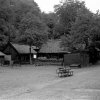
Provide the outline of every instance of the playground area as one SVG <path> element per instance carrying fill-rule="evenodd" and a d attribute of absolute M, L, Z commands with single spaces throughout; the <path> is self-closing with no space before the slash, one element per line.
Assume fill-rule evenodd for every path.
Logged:
<path fill-rule="evenodd" d="M 100 100 L 100 66 L 98 65 L 89 67 L 79 68 L 72 68 L 73 72 L 73 76 L 67 77 L 61 77 L 60 79 L 56 73 L 56 69 L 62 66 L 38 66 L 36 67 L 32 65 L 22 65 L 21 67 L 15 66 L 13 68 L 11 67 L 0 67 L 0 100 Z"/>

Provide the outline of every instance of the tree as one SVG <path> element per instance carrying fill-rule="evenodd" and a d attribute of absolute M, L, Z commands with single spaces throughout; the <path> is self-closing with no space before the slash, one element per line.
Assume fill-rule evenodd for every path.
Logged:
<path fill-rule="evenodd" d="M 30 3 L 23 0 L 19 0 L 21 1 L 18 3 L 16 2 L 14 6 L 15 9 L 14 10 L 15 15 L 14 24 L 15 28 L 18 30 L 16 36 L 16 42 L 26 44 L 28 44 L 30 47 L 30 49 L 32 45 L 35 45 L 36 47 L 40 47 L 43 42 L 46 41 L 47 36 L 46 33 L 46 25 L 43 23 L 41 15 L 41 12 L 37 4 L 33 1 Z M 30 50 L 30 64 L 31 62 L 31 48 Z"/>
<path fill-rule="evenodd" d="M 33 41 L 32 40 L 33 43 L 31 44 L 37 45 L 35 46 L 39 46 L 39 43 L 43 42 L 42 41 L 40 38 L 40 36 L 43 36 L 41 38 L 46 38 L 46 26 L 45 25 L 40 18 L 40 17 L 35 15 L 31 13 L 28 13 L 21 21 L 19 27 L 19 35 L 17 37 L 19 40 L 20 42 L 22 38 L 24 39 L 24 43 L 27 44 L 28 42 L 27 41 L 27 37 L 30 37 Z M 37 44 L 38 42 L 38 45 Z"/>
<path fill-rule="evenodd" d="M 55 29 L 56 24 L 58 20 L 58 18 L 56 14 L 55 13 L 51 13 L 47 14 L 46 13 L 42 13 L 43 21 L 46 25 L 48 30 L 48 38 L 51 39 L 55 39 L 56 38 Z"/>
<path fill-rule="evenodd" d="M 90 40 L 92 42 L 94 42 L 100 40 L 100 34 L 99 36 L 100 30 L 99 31 L 100 23 L 100 17 L 92 13 L 87 9 L 82 9 L 78 12 L 76 20 L 72 25 L 71 31 L 71 35 L 75 36 L 74 37 L 74 42 L 77 43 L 83 43 L 86 45 L 86 49 L 89 45 Z"/>
<path fill-rule="evenodd" d="M 0 44 L 5 44 L 8 40 L 9 35 L 10 37 L 10 33 L 12 37 L 15 30 L 13 23 L 14 14 L 12 9 L 12 5 L 11 5 L 9 0 L 0 0 L 0 36 L 2 39 L 1 43 Z"/>
<path fill-rule="evenodd" d="M 93 26 L 93 19 L 94 21 L 93 16 L 93 15 L 87 8 L 83 8 L 79 10 L 77 14 L 76 20 L 75 21 L 72 25 L 70 35 L 73 35 L 74 41 L 74 43 L 78 43 L 85 44 L 87 48 L 88 44 L 88 39 L 90 39 L 90 37 L 92 33 L 91 34 L 92 30 L 91 28 L 93 28 L 92 24 Z"/>
<path fill-rule="evenodd" d="M 65 15 L 62 10 L 62 13 L 60 13 L 61 15 L 58 15 L 61 16 L 62 15 L 62 13 L 64 14 L 63 16 L 64 16 L 64 17 L 60 17 L 62 19 L 60 20 L 62 24 L 62 25 L 66 26 L 65 28 L 70 30 L 69 31 L 68 30 L 64 32 L 68 32 L 64 34 L 64 37 L 62 38 L 62 44 L 63 46 L 67 46 L 74 49 L 75 50 L 75 47 L 76 49 L 80 49 L 80 48 L 78 48 L 78 45 L 81 45 L 83 47 L 83 43 L 85 45 L 84 48 L 81 49 L 88 49 L 90 51 L 88 53 L 90 58 L 90 62 L 92 62 L 93 64 L 97 62 L 98 59 L 98 53 L 96 49 L 96 46 L 91 46 L 90 44 L 92 43 L 96 43 L 96 41 L 100 41 L 100 29 L 99 28 L 100 27 L 100 16 L 99 13 L 94 14 L 85 7 L 84 3 L 82 3 L 83 4 L 79 3 L 80 4 L 82 5 L 78 8 L 77 4 L 75 2 L 68 3 L 68 5 L 70 5 L 70 6 L 67 6 L 67 7 L 69 7 L 68 9 L 70 8 L 70 6 L 73 8 L 72 4 L 75 4 L 76 6 L 75 7 L 76 7 L 74 12 L 73 10 L 71 11 L 71 8 L 70 11 L 68 13 L 66 13 L 66 17 L 64 15 Z M 66 6 L 63 5 L 63 6 L 61 6 L 62 7 L 62 9 L 65 9 L 66 8 Z M 68 21 L 64 20 L 64 17 L 67 18 Z M 70 17 L 68 17 L 69 15 L 71 15 Z M 75 15 L 74 17 L 72 15 Z M 70 13 L 70 11 L 72 12 Z M 76 10 L 76 9 L 78 9 Z M 67 23 L 67 22 L 69 22 Z M 59 10 L 58 10 L 59 11 Z M 67 10 L 66 11 L 67 11 Z M 76 12 L 75 12 L 76 11 Z M 68 16 L 67 16 L 68 15 Z M 67 18 L 68 17 L 68 18 Z M 62 18 L 63 18 L 63 19 Z M 69 26 L 68 25 L 69 25 Z M 67 26 L 68 26 L 68 27 Z M 67 28 L 66 27 L 67 27 Z"/>
<path fill-rule="evenodd" d="M 43 21 L 42 15 L 40 10 L 37 4 L 32 0 L 33 1 L 25 0 L 0 0 L 0 41 L 1 41 L 0 45 L 6 43 L 10 40 L 10 42 L 15 42 L 19 43 L 19 42 L 24 44 L 35 45 L 40 47 L 43 42 L 46 41 L 47 37 L 47 28 L 44 22 Z"/>
<path fill-rule="evenodd" d="M 34 39 L 39 37 L 39 35 L 45 37 L 46 37 L 46 30 L 45 25 L 42 20 L 41 13 L 41 12 L 37 4 L 32 0 L 33 1 L 29 0 L 31 1 L 25 0 L 1 0 L 0 3 L 1 7 L 0 5 L 0 26 L 1 24 L 0 28 L 2 32 L 1 31 L 1 35 L 2 35 L 6 38 L 6 42 L 7 42 L 9 37 L 10 37 L 10 41 L 11 41 L 15 42 L 15 38 L 17 43 L 18 42 L 22 40 L 20 39 L 24 40 L 24 42 L 22 41 L 22 43 L 27 44 L 27 41 L 25 43 L 26 38 L 25 36 L 29 37 L 30 35 L 30 39 L 32 37 L 33 41 Z M 37 33 L 38 35 L 36 35 Z"/>
<path fill-rule="evenodd" d="M 59 18 L 59 26 L 61 24 L 63 28 L 62 28 L 64 32 L 63 31 L 63 35 L 69 34 L 71 29 L 72 23 L 75 22 L 77 16 L 77 12 L 82 8 L 84 8 L 85 5 L 84 2 L 82 2 L 75 0 L 68 0 L 64 1 L 64 2 L 60 4 L 55 6 L 55 11 Z"/>

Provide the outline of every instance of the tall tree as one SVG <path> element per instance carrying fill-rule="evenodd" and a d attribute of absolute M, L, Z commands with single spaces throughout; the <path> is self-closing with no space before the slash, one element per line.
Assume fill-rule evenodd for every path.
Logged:
<path fill-rule="evenodd" d="M 24 38 L 24 43 L 26 43 L 27 45 L 28 41 L 27 43 L 27 38 L 31 38 L 32 42 L 32 44 L 36 45 L 37 46 L 41 46 L 38 44 L 43 42 L 44 41 L 40 38 L 46 38 L 46 27 L 42 20 L 41 21 L 41 17 L 31 13 L 32 12 L 29 12 L 25 15 L 27 16 L 24 16 L 21 20 L 19 24 L 19 28 L 18 26 L 19 30 L 19 35 L 17 35 L 17 38 L 20 42 L 22 38 L 22 40 L 22 42 Z M 20 36 L 21 38 L 19 38 Z M 43 37 L 40 37 L 41 36 Z"/>
<path fill-rule="evenodd" d="M 88 39 L 90 39 L 90 37 L 92 33 L 91 34 L 93 27 L 93 22 L 94 20 L 93 15 L 87 8 L 83 8 L 81 9 L 77 12 L 77 16 L 75 22 L 73 23 L 72 24 L 70 35 L 73 35 L 74 41 L 74 43 L 81 43 L 86 45 L 87 48 L 88 44 Z"/>
<path fill-rule="evenodd" d="M 7 43 L 5 42 L 9 39 L 7 39 L 11 32 L 11 35 L 13 33 L 15 29 L 13 23 L 14 18 L 14 14 L 12 8 L 12 6 L 9 0 L 0 0 L 0 36 L 2 39 L 0 44 L 2 44 Z"/>
<path fill-rule="evenodd" d="M 74 37 L 75 42 L 78 43 L 82 43 L 86 44 L 86 47 L 88 47 L 90 41 L 93 42 L 100 40 L 100 29 L 99 31 L 100 23 L 100 17 L 92 13 L 87 9 L 82 9 L 78 12 L 76 20 L 72 25 L 71 31 L 71 35 L 75 36 Z"/>
<path fill-rule="evenodd" d="M 70 33 L 71 25 L 74 21 L 75 22 L 77 15 L 78 10 L 79 10 L 85 6 L 84 2 L 82 2 L 75 0 L 68 0 L 64 1 L 64 2 L 60 4 L 55 6 L 55 11 L 56 13 L 59 17 L 59 22 L 62 26 L 64 28 L 62 28 L 64 32 L 63 31 L 63 35 L 68 34 Z"/>
<path fill-rule="evenodd" d="M 58 21 L 58 17 L 55 13 L 51 13 L 47 14 L 46 13 L 42 13 L 43 20 L 46 25 L 48 29 L 48 38 L 51 39 L 55 39 L 56 37 L 55 31 L 55 27 Z"/>
<path fill-rule="evenodd" d="M 17 42 L 20 42 L 25 44 L 29 44 L 29 39 L 31 42 L 31 44 L 35 44 L 36 46 L 40 46 L 40 44 L 41 44 L 45 41 L 47 37 L 46 33 L 47 33 L 46 29 L 47 29 L 45 24 L 42 19 L 43 19 L 42 16 L 41 12 L 38 6 L 34 0 L 0 0 L 0 37 L 1 37 L 0 39 L 3 44 L 4 40 L 6 44 L 7 41 L 9 41 L 9 37 L 10 37 L 10 41 Z"/>
<path fill-rule="evenodd" d="M 85 3 L 86 2 L 82 2 L 75 0 L 66 0 L 64 3 L 59 5 L 55 6 L 55 10 L 57 14 L 59 17 L 59 22 L 58 26 L 62 26 L 60 28 L 58 27 L 60 29 L 55 29 L 57 30 L 62 29 L 62 31 L 60 30 L 59 32 L 63 32 L 59 34 L 61 34 L 61 36 L 63 36 L 62 40 L 62 44 L 67 46 L 71 46 L 71 47 L 78 43 L 79 44 L 85 44 L 87 48 L 88 44 L 88 41 L 91 40 L 96 40 L 99 36 L 99 18 L 97 14 L 96 15 L 91 12 L 86 8 Z"/>

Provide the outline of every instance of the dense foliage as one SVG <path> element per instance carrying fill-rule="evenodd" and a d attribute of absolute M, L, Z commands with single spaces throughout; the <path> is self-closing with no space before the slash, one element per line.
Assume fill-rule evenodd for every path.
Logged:
<path fill-rule="evenodd" d="M 90 58 L 90 62 L 94 64 L 95 63 L 97 62 L 98 58 L 98 53 L 96 48 L 100 48 L 100 46 L 99 42 L 96 41 L 100 41 L 100 16 L 99 11 L 95 14 L 90 11 L 85 5 L 85 2 L 76 0 L 65 0 L 64 2 L 60 3 L 60 4 L 55 6 L 55 11 L 57 15 L 59 18 L 58 25 L 56 29 L 56 33 L 57 31 L 60 37 L 61 37 L 62 41 L 61 45 L 65 47 L 67 47 L 65 46 L 72 48 L 69 50 L 81 50 L 88 49 L 89 51 L 88 53 Z M 98 45 L 99 43 L 99 47 Z"/>
<path fill-rule="evenodd" d="M 100 40 L 100 28 L 99 30 L 100 24 L 100 17 L 99 12 L 95 14 L 90 11 L 86 8 L 85 3 L 86 2 L 74 0 L 66 0 L 60 4 L 55 6 L 55 11 L 58 16 L 59 16 L 59 20 L 58 29 L 55 30 L 58 30 L 58 34 L 60 34 L 59 36 L 63 37 L 62 38 L 62 45 L 65 46 L 69 46 L 75 48 L 73 47 L 77 45 L 78 44 L 84 44 L 86 49 L 90 43 L 90 42 L 94 42 L 95 41 Z"/>
<path fill-rule="evenodd" d="M 59 4 L 57 5 L 55 5 L 55 12 L 46 14 L 47 13 L 42 12 L 34 0 L 0 0 L 0 45 L 3 45 L 10 41 L 32 45 L 36 45 L 36 46 L 40 47 L 42 43 L 43 43 L 48 39 L 62 39 L 62 46 L 68 46 L 75 49 L 76 45 L 78 48 L 78 44 L 82 44 L 86 45 L 83 47 L 87 48 L 91 42 L 100 41 L 100 16 L 98 11 L 96 14 L 95 14 L 90 11 L 86 8 L 85 3 L 86 2 L 75 0 L 65 0 Z"/>
<path fill-rule="evenodd" d="M 7 43 L 9 41 L 18 42 L 26 44 L 34 45 L 39 46 L 47 39 L 47 27 L 45 23 L 44 23 L 42 18 L 42 14 L 37 4 L 32 0 L 33 1 L 29 0 L 31 1 L 23 0 L 0 0 L 0 36 L 1 44 L 3 43 Z"/>

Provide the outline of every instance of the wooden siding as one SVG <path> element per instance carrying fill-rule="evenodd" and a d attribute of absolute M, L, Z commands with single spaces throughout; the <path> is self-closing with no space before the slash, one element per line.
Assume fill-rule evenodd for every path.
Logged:
<path fill-rule="evenodd" d="M 89 63 L 89 57 L 87 53 L 73 53 L 71 54 L 65 54 L 64 57 L 64 65 L 78 64 L 80 64 L 84 66 L 88 65 Z"/>

